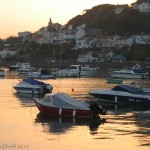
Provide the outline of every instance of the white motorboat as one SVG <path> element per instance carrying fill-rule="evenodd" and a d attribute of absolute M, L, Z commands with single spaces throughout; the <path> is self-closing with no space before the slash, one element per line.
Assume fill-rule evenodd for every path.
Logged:
<path fill-rule="evenodd" d="M 141 79 L 148 78 L 148 73 L 147 73 L 142 70 L 141 69 L 139 65 L 137 63 L 134 67 L 120 70 L 116 71 L 110 72 L 110 76 L 114 78 L 122 78 L 125 79 L 123 78 L 130 79 Z"/>
<path fill-rule="evenodd" d="M 96 101 L 94 103 L 94 101 L 89 104 L 88 103 L 80 102 L 80 101 L 75 99 L 64 93 L 58 93 L 54 94 L 50 93 L 51 94 L 46 94 L 42 99 L 36 98 L 34 98 L 34 101 L 36 105 L 40 112 L 49 114 L 55 116 L 64 116 L 81 117 L 89 117 L 96 116 L 99 114 L 106 114 L 106 112 L 101 106 L 100 107 Z"/>
<path fill-rule="evenodd" d="M 62 69 L 61 71 L 61 69 L 56 72 L 56 77 L 74 77 L 87 76 L 87 72 L 82 70 L 81 67 L 81 65 L 69 65 L 71 66 L 67 69 Z"/>
<path fill-rule="evenodd" d="M 30 63 L 20 63 L 19 66 L 18 70 L 17 68 L 18 73 L 23 74 L 27 74 L 35 69 L 36 68 L 31 67 Z"/>
<path fill-rule="evenodd" d="M 150 106 L 150 93 L 135 87 L 128 85 L 124 85 L 124 84 L 122 85 L 117 85 L 111 89 L 102 89 L 90 91 L 89 94 L 97 98 L 98 98 L 104 102 L 123 103 L 121 104 L 131 104 L 135 105 L 136 104 L 140 104 L 142 106 Z"/>
<path fill-rule="evenodd" d="M 42 94 L 51 93 L 53 89 L 53 86 L 51 84 L 47 84 L 43 82 L 37 80 L 31 79 L 24 79 L 18 83 L 14 84 L 13 87 L 18 93 L 33 94 Z"/>
<path fill-rule="evenodd" d="M 38 69 L 38 71 L 34 72 L 29 72 L 29 76 L 30 78 L 43 79 L 54 79 L 57 77 L 55 75 L 50 72 L 46 69 Z"/>

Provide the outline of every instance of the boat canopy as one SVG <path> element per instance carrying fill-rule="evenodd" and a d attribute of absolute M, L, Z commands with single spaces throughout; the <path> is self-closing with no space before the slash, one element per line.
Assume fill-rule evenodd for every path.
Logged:
<path fill-rule="evenodd" d="M 72 108 L 75 109 L 85 109 L 85 110 L 89 109 L 88 106 L 88 104 L 84 103 L 81 102 L 75 99 L 64 93 L 58 93 L 54 95 L 53 96 L 53 103 L 55 106 L 64 107 L 68 107 L 72 109 Z"/>
<path fill-rule="evenodd" d="M 144 73 L 144 71 L 140 69 L 131 69 L 136 73 Z"/>
<path fill-rule="evenodd" d="M 28 78 L 30 79 L 23 79 L 23 81 L 28 83 L 32 85 L 44 85 L 42 86 L 46 85 L 48 85 L 43 82 L 36 80 L 32 79 Z"/>
<path fill-rule="evenodd" d="M 134 94 L 146 95 L 146 91 L 145 93 L 143 90 L 127 85 L 118 85 L 113 88 L 112 89 L 112 90 L 117 91 L 121 91 L 128 92 Z"/>

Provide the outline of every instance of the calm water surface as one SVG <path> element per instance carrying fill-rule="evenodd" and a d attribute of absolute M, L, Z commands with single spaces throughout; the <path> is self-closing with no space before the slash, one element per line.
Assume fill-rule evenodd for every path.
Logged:
<path fill-rule="evenodd" d="M 132 108 L 121 108 L 113 106 L 107 108 L 108 111 L 106 116 L 101 116 L 101 120 L 92 120 L 65 118 L 51 118 L 40 114 L 34 103 L 31 95 L 16 94 L 12 87 L 14 83 L 18 82 L 20 79 L 4 79 L 0 79 L 0 102 L 1 100 L 0 109 L 0 150 L 6 149 L 7 150 L 46 150 L 50 149 L 61 150 L 109 150 L 115 149 L 128 150 L 150 150 L 150 110 L 144 110 Z M 68 79 L 44 80 L 45 82 L 50 83 L 54 86 L 54 92 L 65 92 L 78 99 L 82 101 L 86 101 L 94 99 L 94 98 L 88 95 L 89 90 L 101 88 L 110 88 L 113 86 L 106 83 L 105 79 L 95 78 L 72 78 Z M 124 81 L 128 83 L 131 81 Z M 105 105 L 102 107 L 106 107 Z"/>

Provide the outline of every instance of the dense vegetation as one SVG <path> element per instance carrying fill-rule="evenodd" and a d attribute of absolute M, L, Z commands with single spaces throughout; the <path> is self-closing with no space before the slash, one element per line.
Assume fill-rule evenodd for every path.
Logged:
<path fill-rule="evenodd" d="M 92 9 L 86 10 L 86 13 L 82 15 L 79 15 L 69 20 L 68 24 L 73 24 L 74 26 L 78 26 L 85 23 L 89 28 L 97 28 L 103 30 L 101 31 L 109 34 L 128 35 L 129 35 L 145 33 L 149 34 L 150 32 L 150 14 L 142 13 L 141 13 L 137 10 L 132 9 L 132 7 L 130 7 L 127 5 L 117 5 L 103 4 L 105 5 L 101 5 L 93 7 Z M 121 13 L 117 14 L 115 14 L 115 9 L 120 8 L 120 7 L 124 7 L 123 11 Z"/>

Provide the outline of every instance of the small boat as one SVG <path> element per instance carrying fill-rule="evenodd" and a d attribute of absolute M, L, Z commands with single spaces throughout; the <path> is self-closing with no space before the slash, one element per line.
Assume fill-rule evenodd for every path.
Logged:
<path fill-rule="evenodd" d="M 107 79 L 107 83 L 114 84 L 122 84 L 123 82 L 123 80 L 119 79 Z"/>
<path fill-rule="evenodd" d="M 80 117 L 87 117 L 98 116 L 98 114 L 106 114 L 106 112 L 102 107 L 98 105 L 96 101 L 91 102 L 90 104 L 82 102 L 71 97 L 65 93 L 58 93 L 54 94 L 50 93 L 48 94 L 46 94 L 42 99 L 36 98 L 34 98 L 34 101 L 36 105 L 40 112 L 48 114 L 55 116 L 63 116 Z"/>
<path fill-rule="evenodd" d="M 82 70 L 81 67 L 81 65 L 69 65 L 71 66 L 67 69 L 62 69 L 58 70 L 55 74 L 56 74 L 56 77 L 74 77 L 87 76 L 87 72 Z"/>
<path fill-rule="evenodd" d="M 51 73 L 46 69 L 38 69 L 38 71 L 34 72 L 30 72 L 29 75 L 30 78 L 43 79 L 54 79 L 57 77 L 55 75 Z"/>
<path fill-rule="evenodd" d="M 19 93 L 32 94 L 42 94 L 51 93 L 53 89 L 53 86 L 51 84 L 47 84 L 43 82 L 33 79 L 24 79 L 18 83 L 14 85 L 13 84 L 13 88 Z"/>
<path fill-rule="evenodd" d="M 150 107 L 150 93 L 129 85 L 121 84 L 123 85 L 117 85 L 115 86 L 111 89 L 102 89 L 90 91 L 89 94 L 95 97 L 100 99 L 101 101 L 106 102 L 125 104 L 139 104 L 143 106 L 149 105 Z"/>
<path fill-rule="evenodd" d="M 131 67 L 116 71 L 110 72 L 110 76 L 114 78 L 131 79 L 141 79 L 148 78 L 148 73 L 144 72 L 141 68 L 140 65 L 137 64 L 133 67 Z"/>
<path fill-rule="evenodd" d="M 20 65 L 20 63 L 18 62 L 14 65 L 12 65 L 8 67 L 10 71 L 13 71 L 19 69 Z"/>
<path fill-rule="evenodd" d="M 23 74 L 27 74 L 35 69 L 36 68 L 31 67 L 30 63 L 20 63 L 19 66 L 18 70 L 17 68 L 18 73 Z"/>

